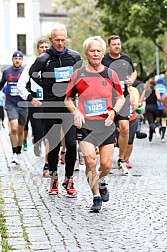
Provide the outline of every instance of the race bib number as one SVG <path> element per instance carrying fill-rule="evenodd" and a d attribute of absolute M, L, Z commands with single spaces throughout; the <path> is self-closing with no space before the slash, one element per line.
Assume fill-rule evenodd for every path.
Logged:
<path fill-rule="evenodd" d="M 11 83 L 8 83 L 9 90 L 9 94 L 12 96 L 18 96 L 19 94 L 17 87 L 17 84 L 13 83 L 9 82 Z"/>
<path fill-rule="evenodd" d="M 106 111 L 107 110 L 106 99 L 102 98 L 100 99 L 88 100 L 84 102 L 85 112 L 86 110 L 86 116 L 94 116 L 102 114 L 104 114 Z"/>
<path fill-rule="evenodd" d="M 125 85 L 126 85 L 125 81 L 120 81 L 120 83 L 123 93 L 125 90 Z"/>
<path fill-rule="evenodd" d="M 73 68 L 72 66 L 68 66 L 66 67 L 54 68 L 55 77 L 55 81 L 58 82 L 60 82 L 69 81 L 71 76 L 73 72 Z"/>
<path fill-rule="evenodd" d="M 36 96 L 39 100 L 43 100 L 43 89 L 37 89 L 36 92 Z"/>
<path fill-rule="evenodd" d="M 130 107 L 130 115 L 132 116 L 134 113 L 134 109 L 131 105 Z"/>

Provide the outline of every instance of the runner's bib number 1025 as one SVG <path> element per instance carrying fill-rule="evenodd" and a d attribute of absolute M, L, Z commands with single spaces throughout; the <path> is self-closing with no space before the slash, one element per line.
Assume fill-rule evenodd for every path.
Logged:
<path fill-rule="evenodd" d="M 105 98 L 102 98 L 98 99 L 88 100 L 84 101 L 84 107 L 86 112 L 86 116 L 96 116 L 102 114 L 104 114 L 107 110 L 106 100 Z"/>

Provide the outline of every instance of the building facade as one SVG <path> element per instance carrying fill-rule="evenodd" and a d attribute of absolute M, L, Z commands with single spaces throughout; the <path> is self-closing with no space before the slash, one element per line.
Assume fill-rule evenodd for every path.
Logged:
<path fill-rule="evenodd" d="M 60 23 L 66 24 L 67 16 L 66 14 L 58 14 L 52 13 L 52 0 L 0 0 L 0 25 L 1 29 L 0 52 L 0 66 L 10 65 L 13 52 L 17 50 L 21 50 L 24 55 L 24 64 L 26 64 L 34 58 L 34 46 L 38 38 L 44 36 L 48 36 L 51 30 L 55 24 Z"/>

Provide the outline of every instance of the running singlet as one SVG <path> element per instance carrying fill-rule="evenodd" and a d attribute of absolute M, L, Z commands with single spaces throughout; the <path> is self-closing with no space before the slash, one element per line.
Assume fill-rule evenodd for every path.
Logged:
<path fill-rule="evenodd" d="M 118 77 L 116 72 L 106 67 L 105 66 L 103 72 L 88 72 L 85 67 L 76 70 L 71 77 L 70 81 L 68 85 L 67 92 L 66 91 L 67 96 L 74 97 L 78 94 L 78 108 L 87 120 L 104 120 L 108 116 L 105 112 L 112 109 L 113 105 L 112 106 L 112 101 L 113 95 L 116 96 L 122 95 L 122 91 Z"/>
<path fill-rule="evenodd" d="M 19 69 L 15 69 L 11 66 L 3 71 L 3 73 L 1 81 L 1 89 L 7 82 L 7 86 L 5 94 L 6 96 L 6 104 L 9 104 L 17 106 L 17 104 L 19 101 L 23 101 L 23 100 L 19 95 L 19 93 L 17 89 L 17 83 L 24 68 L 25 67 L 20 67 Z"/>

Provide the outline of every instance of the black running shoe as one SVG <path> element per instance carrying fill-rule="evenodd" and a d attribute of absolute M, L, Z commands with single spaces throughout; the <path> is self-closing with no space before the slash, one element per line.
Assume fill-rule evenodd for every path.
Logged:
<path fill-rule="evenodd" d="M 107 185 L 104 181 L 104 183 L 99 183 L 99 190 L 101 197 L 102 201 L 105 202 L 109 201 L 109 192 L 107 188 Z"/>
<path fill-rule="evenodd" d="M 95 212 L 99 212 L 101 209 L 102 205 L 102 201 L 101 197 L 97 197 L 99 196 L 95 197 L 94 196 L 93 203 L 93 204 L 90 210 Z"/>
<path fill-rule="evenodd" d="M 147 134 L 143 132 L 139 131 L 137 131 L 136 134 L 136 138 L 141 139 L 147 138 Z"/>

